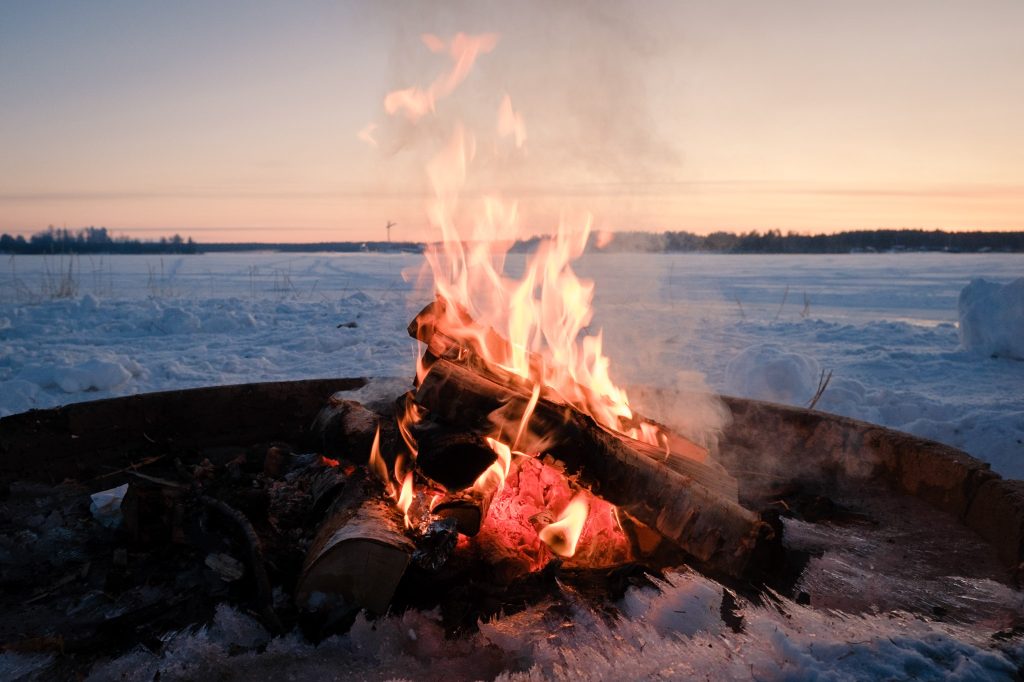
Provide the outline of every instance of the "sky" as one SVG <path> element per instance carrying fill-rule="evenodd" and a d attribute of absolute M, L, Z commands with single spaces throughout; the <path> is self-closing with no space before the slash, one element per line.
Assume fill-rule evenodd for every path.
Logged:
<path fill-rule="evenodd" d="M 521 149 L 499 144 L 490 132 L 479 134 L 466 196 L 494 193 L 519 201 L 523 234 L 549 233 L 565 214 L 588 210 L 601 230 L 776 230 L 804 232 L 891 228 L 1024 230 L 1024 3 L 1019 0 L 856 0 L 765 2 L 761 0 L 604 2 L 142 2 L 138 1 L 0 2 L 0 232 L 29 234 L 49 226 L 105 226 L 124 236 L 151 238 L 177 233 L 200 241 L 333 241 L 383 239 L 388 220 L 395 240 L 433 240 L 424 209 L 429 192 L 424 166 L 458 119 L 481 131 L 491 128 L 499 102 L 507 94 L 525 122 L 527 140 Z M 499 34 L 494 51 L 480 55 L 469 78 L 415 128 L 384 113 L 383 100 L 388 91 L 428 83 L 449 64 L 420 40 L 425 32 L 447 39 L 458 32 Z M 356 135 L 374 122 L 376 147 Z"/>

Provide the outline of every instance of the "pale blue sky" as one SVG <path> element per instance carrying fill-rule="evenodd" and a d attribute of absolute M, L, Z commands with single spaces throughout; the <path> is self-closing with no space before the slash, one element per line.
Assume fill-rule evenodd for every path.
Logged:
<path fill-rule="evenodd" d="M 400 221 L 395 235 L 425 240 L 422 167 L 431 140 L 386 126 L 384 151 L 361 144 L 354 134 L 369 121 L 384 122 L 380 102 L 386 91 L 428 81 L 442 64 L 418 42 L 421 32 L 493 31 L 502 35 L 496 51 L 481 58 L 473 75 L 437 118 L 437 134 L 456 113 L 481 120 L 507 91 L 525 118 L 529 137 L 524 155 L 480 165 L 476 185 L 521 197 L 529 231 L 544 230 L 562 207 L 589 208 L 608 229 L 836 229 L 885 226 L 1024 228 L 1024 3 L 1015 0 L 727 2 L 545 3 L 415 2 L 4 2 L 0 13 L 0 231 L 30 232 L 51 224 L 104 225 L 135 235 L 175 230 L 202 239 L 323 240 L 373 238 L 387 218 Z"/>

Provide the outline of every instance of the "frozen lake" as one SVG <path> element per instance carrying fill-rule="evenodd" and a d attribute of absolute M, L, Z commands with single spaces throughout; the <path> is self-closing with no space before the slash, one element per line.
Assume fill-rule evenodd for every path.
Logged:
<path fill-rule="evenodd" d="M 577 265 L 577 272 L 596 281 L 594 329 L 603 328 L 614 377 L 624 383 L 685 387 L 706 385 L 716 391 L 806 405 L 824 369 L 834 376 L 818 407 L 945 441 L 990 462 L 1005 475 L 1024 478 L 1024 362 L 982 357 L 961 350 L 956 326 L 958 293 L 974 277 L 1005 283 L 1024 275 L 1024 254 L 925 254 L 886 254 L 773 256 L 673 254 L 586 255 Z M 431 296 L 415 279 L 422 257 L 409 254 L 305 254 L 249 253 L 185 256 L 2 257 L 0 271 L 0 415 L 76 401 L 148 391 L 216 384 L 345 375 L 406 376 L 412 372 L 416 348 L 404 331 L 408 321 Z M 523 257 L 510 257 L 509 270 L 522 268 Z"/>

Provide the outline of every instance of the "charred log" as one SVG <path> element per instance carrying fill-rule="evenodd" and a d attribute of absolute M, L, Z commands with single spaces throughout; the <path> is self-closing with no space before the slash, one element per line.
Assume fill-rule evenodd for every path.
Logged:
<path fill-rule="evenodd" d="M 469 487 L 496 460 L 496 454 L 487 444 L 483 437 L 473 432 L 461 431 L 454 431 L 449 428 L 434 428 L 418 430 L 416 434 L 419 451 L 416 462 L 419 470 L 428 477 L 451 491 L 457 491 Z"/>
<path fill-rule="evenodd" d="M 473 536 L 478 533 L 489 511 L 491 503 L 501 487 L 501 479 L 492 467 L 486 475 L 480 476 L 472 487 L 447 496 L 436 505 L 433 511 L 436 516 L 454 520 L 458 531 L 468 536 Z M 514 460 L 511 465 L 513 471 L 519 465 Z"/>
<path fill-rule="evenodd" d="M 372 443 L 380 420 L 377 414 L 357 402 L 349 400 L 340 400 L 332 397 L 327 405 L 320 410 L 312 426 L 312 444 L 317 451 L 326 456 L 334 458 L 342 458 L 358 463 L 364 463 L 368 460 Z"/>

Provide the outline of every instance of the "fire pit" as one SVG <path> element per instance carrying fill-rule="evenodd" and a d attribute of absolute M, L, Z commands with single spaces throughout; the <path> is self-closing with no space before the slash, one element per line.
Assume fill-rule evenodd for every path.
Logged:
<path fill-rule="evenodd" d="M 728 600 L 772 600 L 775 591 L 816 608 L 854 613 L 893 609 L 1007 632 L 1020 622 L 1019 594 L 1012 589 L 1020 564 L 1021 482 L 1003 480 L 978 461 L 946 446 L 832 415 L 749 400 L 724 398 L 734 417 L 719 447 L 720 460 L 739 483 L 739 500 L 786 533 L 781 555 L 754 555 L 752 561 L 772 564 L 757 580 L 729 577 L 684 552 L 659 550 L 609 524 L 595 529 L 607 550 L 573 565 L 557 540 L 542 564 L 521 559 L 503 564 L 508 549 L 450 532 L 461 520 L 453 513 L 431 541 L 403 528 L 403 517 L 371 476 L 358 474 L 359 467 L 321 454 L 324 442 L 340 435 L 324 428 L 323 414 L 353 413 L 394 392 L 395 381 L 340 379 L 199 389 L 85 403 L 13 416 L 0 420 L 0 448 L 6 515 L 4 593 L 0 636 L 7 651 L 61 652 L 66 670 L 81 670 L 98 657 L 128 651 L 140 643 L 159 648 L 161 633 L 206 620 L 221 601 L 248 610 L 273 633 L 301 626 L 311 639 L 347 629 L 356 613 L 345 609 L 308 610 L 310 595 L 354 597 L 339 575 L 358 580 L 371 565 L 371 591 L 355 595 L 362 607 L 379 612 L 440 606 L 453 637 L 483 620 L 570 592 L 610 609 L 630 586 L 651 585 L 661 569 L 685 561 L 716 574 L 731 591 Z M 118 531 L 106 530 L 89 510 L 89 495 L 125 484 L 129 486 Z M 353 500 L 373 506 L 395 535 L 359 537 L 350 523 Z M 332 538 L 343 553 L 325 564 L 320 578 L 308 577 L 321 546 L 347 527 L 349 537 Z M 288 469 L 306 484 L 309 497 L 298 502 L 287 489 Z M 396 544 L 402 570 L 394 577 L 395 558 L 366 550 Z M 354 444 L 367 430 L 349 425 L 346 437 Z M 317 424 L 311 418 L 329 395 L 333 396 Z M 448 567 L 430 566 L 447 554 Z M 303 577 L 316 583 L 303 594 Z M 321 530 L 301 526 L 316 518 Z M 305 556 L 295 550 L 313 540 Z"/>

